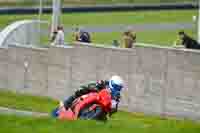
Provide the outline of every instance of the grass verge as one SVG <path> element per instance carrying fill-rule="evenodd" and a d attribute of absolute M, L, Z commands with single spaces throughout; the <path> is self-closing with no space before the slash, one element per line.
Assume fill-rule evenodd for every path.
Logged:
<path fill-rule="evenodd" d="M 89 13 L 74 13 L 64 14 L 61 16 L 62 24 L 66 26 L 81 25 L 79 26 L 90 25 L 94 25 L 92 26 L 99 25 L 105 25 L 126 24 L 139 24 L 160 23 L 180 23 L 187 22 L 192 23 L 192 16 L 196 15 L 197 17 L 199 11 L 195 10 L 165 10 L 163 11 L 151 11 L 131 12 L 119 12 Z M 2 28 L 9 24 L 14 22 L 14 21 L 26 19 L 38 19 L 38 15 L 0 15 L 0 19 L 1 19 L 0 23 L 0 27 Z M 46 20 L 51 21 L 51 15 L 49 14 L 46 14 L 42 15 L 42 20 Z"/>
<path fill-rule="evenodd" d="M 146 116 L 141 113 L 136 113 L 118 112 L 106 123 L 102 123 L 94 121 L 67 121 L 63 122 L 56 119 L 50 118 L 35 118 L 24 116 L 4 115 L 0 114 L 0 126 L 1 124 L 0 132 L 19 133 L 27 132 L 32 133 L 53 133 L 57 132 L 62 133 L 86 133 L 90 132 L 97 133 L 121 133 L 128 132 L 144 133 L 199 133 L 200 129 L 200 123 L 187 120 L 179 120 L 172 118 L 166 119 L 154 116 Z M 39 97 L 21 94 L 17 94 L 9 91 L 5 91 L 1 90 L 0 93 L 0 106 L 4 106 L 21 109 L 34 111 L 47 112 L 53 107 L 55 107 L 56 101 L 45 97 Z"/>
<path fill-rule="evenodd" d="M 0 106 L 16 109 L 31 111 L 40 112 L 49 112 L 58 105 L 58 101 L 52 99 L 47 97 L 41 97 L 35 96 L 24 94 L 20 94 L 13 92 L 4 90 L 0 90 Z"/>
<path fill-rule="evenodd" d="M 57 132 L 62 133 L 86 133 L 90 132 L 97 133 L 132 133 L 132 132 L 139 133 L 199 133 L 200 129 L 200 124 L 192 121 L 186 120 L 165 119 L 161 119 L 158 117 L 153 117 L 141 115 L 122 112 L 119 112 L 113 116 L 113 118 L 106 123 L 102 123 L 94 121 L 65 121 L 65 122 L 54 119 L 48 118 L 41 118 L 21 117 L 4 115 L 0 115 L 0 123 L 1 125 L 0 132 L 19 133 L 27 132 L 32 133 L 53 133 Z"/>

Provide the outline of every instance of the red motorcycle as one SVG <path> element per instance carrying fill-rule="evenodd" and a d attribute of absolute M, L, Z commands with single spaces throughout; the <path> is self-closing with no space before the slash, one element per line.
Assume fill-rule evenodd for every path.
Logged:
<path fill-rule="evenodd" d="M 112 101 L 110 92 L 106 89 L 104 89 L 99 92 L 92 92 L 88 94 L 82 96 L 76 99 L 71 106 L 67 111 L 64 106 L 61 106 L 55 110 L 57 114 L 57 118 L 61 119 L 62 120 L 69 120 L 86 119 L 105 120 L 107 119 L 107 115 L 111 110 L 111 101 Z"/>

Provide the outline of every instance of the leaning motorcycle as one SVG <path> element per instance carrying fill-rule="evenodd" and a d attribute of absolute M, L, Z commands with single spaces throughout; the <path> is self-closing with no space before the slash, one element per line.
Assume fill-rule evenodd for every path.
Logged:
<path fill-rule="evenodd" d="M 104 89 L 99 92 L 92 92 L 88 94 L 82 96 L 78 98 L 73 102 L 71 107 L 67 110 L 65 108 L 62 104 L 57 108 L 53 111 L 53 116 L 54 116 L 61 120 L 69 120 L 86 119 L 103 120 L 103 121 L 107 120 L 107 116 L 111 110 L 111 103 L 112 99 L 109 90 L 105 89 Z"/>

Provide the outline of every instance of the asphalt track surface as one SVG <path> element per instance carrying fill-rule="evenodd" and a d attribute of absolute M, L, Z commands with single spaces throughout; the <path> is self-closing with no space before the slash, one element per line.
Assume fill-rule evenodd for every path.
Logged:
<path fill-rule="evenodd" d="M 50 115 L 47 113 L 42 113 L 36 112 L 26 111 L 13 109 L 4 107 L 0 107 L 0 114 L 14 115 L 21 116 L 27 116 L 42 117 L 47 117 Z"/>
<path fill-rule="evenodd" d="M 146 24 L 139 24 L 127 25 L 123 24 L 115 25 L 102 25 L 96 26 L 98 25 L 90 26 L 80 26 L 80 30 L 81 29 L 85 31 L 92 32 L 108 32 L 106 33 L 113 32 L 122 32 L 130 29 L 137 32 L 138 31 L 171 31 L 181 29 L 193 29 L 195 28 L 195 24 L 191 22 L 189 23 L 164 23 Z M 74 27 L 65 27 L 65 32 L 68 33 L 72 32 L 74 31 Z"/>
<path fill-rule="evenodd" d="M 194 29 L 198 27 L 194 24 L 196 23 L 189 22 L 185 22 L 187 23 L 166 23 L 142 24 L 137 24 L 129 25 L 123 24 L 105 25 L 93 25 L 87 26 L 79 25 L 79 28 L 83 30 L 84 31 L 90 32 L 103 33 L 121 32 L 128 31 L 126 30 L 131 30 L 136 32 L 140 32 L 140 31 L 144 32 L 147 31 L 145 32 L 151 31 L 149 32 L 156 31 L 172 31 L 179 30 Z M 69 26 L 71 27 L 66 27 L 65 25 L 64 32 L 66 33 L 70 33 L 74 32 L 74 28 L 76 27 Z M 50 31 L 48 30 L 50 29 L 43 29 L 42 32 L 43 35 L 48 35 Z M 3 29 L 0 29 L 0 33 L 1 31 Z"/>

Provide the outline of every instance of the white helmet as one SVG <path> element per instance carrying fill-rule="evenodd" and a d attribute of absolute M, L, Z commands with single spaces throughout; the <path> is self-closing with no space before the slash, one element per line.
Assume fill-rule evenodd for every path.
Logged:
<path fill-rule="evenodd" d="M 114 77 L 113 75 L 109 81 L 109 87 L 111 91 L 112 95 L 115 95 L 113 96 L 118 95 L 119 95 L 121 90 L 123 89 L 124 85 L 124 83 L 121 77 L 116 75 Z"/>

